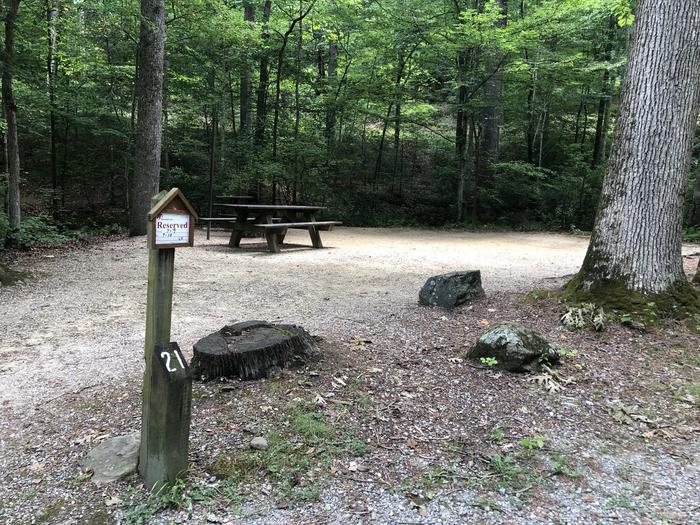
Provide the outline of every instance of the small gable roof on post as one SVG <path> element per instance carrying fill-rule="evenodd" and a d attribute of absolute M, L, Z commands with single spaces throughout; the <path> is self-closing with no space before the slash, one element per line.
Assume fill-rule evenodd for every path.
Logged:
<path fill-rule="evenodd" d="M 152 221 L 163 211 L 167 208 L 171 211 L 181 211 L 189 213 L 194 218 L 195 222 L 198 218 L 197 214 L 193 208 L 179 188 L 173 188 L 166 193 L 153 205 L 148 214 L 148 220 Z"/>

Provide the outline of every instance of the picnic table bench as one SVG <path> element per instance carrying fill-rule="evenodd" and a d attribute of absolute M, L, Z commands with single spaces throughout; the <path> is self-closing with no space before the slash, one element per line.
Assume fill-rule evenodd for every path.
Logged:
<path fill-rule="evenodd" d="M 313 248 L 323 248 L 323 246 L 319 232 L 332 230 L 334 226 L 342 224 L 338 221 L 316 221 L 314 217 L 315 213 L 326 208 L 321 206 L 312 206 L 290 205 L 227 204 L 221 206 L 233 210 L 236 214 L 236 220 L 233 224 L 233 229 L 229 243 L 230 247 L 239 248 L 242 237 L 247 233 L 263 232 L 265 236 L 269 251 L 273 253 L 279 253 L 288 229 L 306 229 L 309 233 Z"/>
<path fill-rule="evenodd" d="M 245 203 L 254 200 L 254 197 L 247 195 L 217 195 L 215 199 L 226 201 L 225 203 L 215 202 L 217 203 L 210 203 L 209 212 L 210 216 L 206 217 L 199 217 L 198 222 L 207 224 L 207 240 L 209 240 L 211 227 L 213 223 L 223 223 L 228 226 L 237 221 L 235 214 L 231 215 L 218 212 L 213 212 L 213 208 L 220 207 L 224 204 L 241 203 Z"/>

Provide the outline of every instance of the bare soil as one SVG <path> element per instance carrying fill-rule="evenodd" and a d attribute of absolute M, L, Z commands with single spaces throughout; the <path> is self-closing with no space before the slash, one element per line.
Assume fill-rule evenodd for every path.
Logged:
<path fill-rule="evenodd" d="M 326 357 L 319 365 L 265 381 L 197 384 L 194 390 L 190 481 L 170 500 L 147 497 L 137 477 L 97 489 L 77 463 L 101 439 L 139 429 L 147 252 L 144 239 L 119 239 L 78 250 L 44 252 L 18 261 L 34 277 L 23 285 L 0 288 L 0 523 L 10 523 L 340 523 L 700 523 L 699 467 L 700 338 L 684 325 L 670 320 L 648 333 L 613 325 L 606 332 L 568 331 L 558 323 L 564 308 L 555 297 L 527 295 L 532 289 L 555 289 L 578 269 L 586 250 L 587 238 L 553 234 L 488 233 L 343 228 L 322 234 L 326 250 L 311 250 L 305 232 L 292 232 L 281 255 L 267 254 L 259 239 L 245 239 L 243 250 L 229 250 L 225 232 L 215 232 L 211 242 L 198 233 L 195 248 L 177 250 L 172 339 L 188 352 L 197 339 L 234 321 L 257 319 L 300 325 L 321 338 Z M 517 321 L 537 330 L 570 353 L 559 372 L 571 382 L 552 394 L 525 375 L 506 374 L 462 360 L 466 349 L 491 326 L 499 321 Z M 453 311 L 419 307 L 416 293 L 431 274 L 480 268 L 488 297 Z M 266 453 L 247 452 L 249 440 L 261 434 L 272 444 Z M 685 246 L 687 271 L 696 267 L 698 246 Z M 229 480 L 212 477 L 215 463 L 231 465 Z"/>

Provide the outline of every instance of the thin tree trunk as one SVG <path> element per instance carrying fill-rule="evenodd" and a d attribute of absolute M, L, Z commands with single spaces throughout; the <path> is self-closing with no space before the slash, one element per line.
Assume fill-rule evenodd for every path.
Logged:
<path fill-rule="evenodd" d="M 528 122 L 526 132 L 527 159 L 529 164 L 534 164 L 534 148 L 535 134 L 534 115 L 535 97 L 536 91 L 535 91 L 537 76 L 535 71 L 531 69 L 531 78 L 527 94 L 527 106 Z"/>
<path fill-rule="evenodd" d="M 131 236 L 142 235 L 146 233 L 148 211 L 150 207 L 151 197 L 158 191 L 160 175 L 162 100 L 164 53 L 165 11 L 164 0 L 141 0 L 141 17 L 139 47 L 139 64 L 136 89 L 138 99 L 137 108 L 138 114 L 136 130 L 134 177 L 130 189 L 130 201 L 129 228 Z"/>
<path fill-rule="evenodd" d="M 15 54 L 14 53 L 14 37 L 16 21 L 20 0 L 5 0 L 5 43 L 3 60 L 2 87 L 2 95 L 7 128 L 6 135 L 8 172 L 9 176 L 8 193 L 8 216 L 10 228 L 14 230 L 19 229 L 21 220 L 20 203 L 20 164 L 17 125 L 17 109 L 12 85 Z"/>
<path fill-rule="evenodd" d="M 502 117 L 501 100 L 503 85 L 501 70 L 501 64 L 491 63 L 487 68 L 494 71 L 485 88 L 484 97 L 486 104 L 482 113 L 482 127 L 479 158 L 480 162 L 479 168 L 481 178 L 486 181 L 492 178 L 492 165 L 497 162 L 500 139 L 500 125 Z M 507 23 L 507 0 L 496 0 L 500 16 L 494 24 L 495 28 L 504 28 Z"/>
<path fill-rule="evenodd" d="M 690 224 L 693 226 L 700 227 L 700 172 L 696 176 L 693 195 L 692 207 L 690 217 Z"/>
<path fill-rule="evenodd" d="M 610 292 L 621 289 L 655 295 L 674 294 L 674 303 L 697 303 L 696 294 L 680 292 L 688 289 L 681 258 L 682 207 L 690 166 L 692 144 L 700 105 L 700 0 L 671 0 L 664 2 L 641 0 L 637 9 L 635 27 L 630 44 L 627 72 L 622 94 L 620 111 L 594 229 L 585 260 L 578 275 L 567 287 L 571 291 L 610 299 Z"/>
<path fill-rule="evenodd" d="M 275 97 L 272 136 L 272 158 L 274 161 L 277 157 L 278 129 L 279 125 L 280 102 L 281 90 L 281 79 L 283 74 L 284 54 L 288 43 L 289 37 L 294 31 L 297 23 L 301 24 L 303 20 L 308 14 L 315 4 L 315 0 L 304 12 L 300 12 L 299 16 L 292 20 L 289 27 L 282 37 L 282 44 L 278 52 L 277 67 L 277 71 L 275 83 Z"/>
<path fill-rule="evenodd" d="M 241 64 L 240 97 L 240 128 L 241 137 L 246 138 L 250 133 L 252 125 L 252 94 L 251 67 L 249 59 L 249 50 L 245 49 Z M 249 1 L 244 1 L 244 20 L 248 22 L 252 25 L 255 19 L 255 6 Z"/>
<path fill-rule="evenodd" d="M 169 100 L 168 65 L 167 57 L 164 57 L 163 91 L 163 127 L 162 134 L 163 166 L 166 177 L 168 177 L 170 172 L 170 153 L 169 130 Z"/>
<path fill-rule="evenodd" d="M 611 76 L 607 67 L 603 74 L 602 87 L 602 91 L 600 95 L 599 100 L 593 151 L 591 161 L 591 167 L 594 168 L 604 160 L 605 144 L 607 136 L 607 129 L 609 109 L 611 97 Z M 612 44 L 614 36 L 614 31 L 617 24 L 615 17 L 611 14 L 609 21 L 607 40 L 604 57 L 606 64 L 611 60 L 612 52 Z"/>
<path fill-rule="evenodd" d="M 391 191 L 394 192 L 394 184 L 397 175 L 399 160 L 401 125 L 401 113 L 402 95 L 399 89 L 395 96 L 394 115 L 394 153 L 392 173 Z M 399 58 L 400 69 L 403 70 L 404 66 L 404 57 L 401 51 Z"/>
<path fill-rule="evenodd" d="M 54 5 L 53 0 L 46 0 L 47 26 L 47 84 L 49 103 L 49 146 L 50 168 L 52 188 L 52 206 L 54 214 L 58 212 L 61 203 L 60 192 L 57 170 L 56 135 L 55 92 L 55 85 L 57 73 L 57 62 L 56 58 L 57 42 L 57 36 L 56 23 L 58 16 L 58 8 Z"/>
<path fill-rule="evenodd" d="M 262 34 L 263 46 L 259 69 L 259 81 L 256 96 L 256 125 L 254 143 L 258 146 L 262 146 L 264 142 L 265 128 L 267 112 L 267 93 L 269 78 L 269 58 L 266 46 L 269 39 L 269 23 L 272 0 L 266 0 L 263 9 L 263 25 Z"/>
<path fill-rule="evenodd" d="M 208 177 L 208 216 L 213 217 L 214 183 L 214 179 L 216 171 L 216 150 L 218 122 L 218 110 L 214 102 L 210 123 L 207 127 L 208 135 L 209 162 Z M 208 86 L 210 94 L 215 92 L 215 79 L 214 72 L 210 71 Z M 210 221 L 207 224 L 207 240 L 210 240 Z M 205 114 L 205 122 L 208 120 Z"/>
<path fill-rule="evenodd" d="M 237 135 L 236 118 L 235 107 L 235 100 L 234 96 L 233 83 L 231 77 L 230 70 L 228 73 L 228 82 L 230 113 L 230 117 L 232 128 L 232 134 L 235 139 Z M 223 113 L 222 116 L 223 119 Z"/>
<path fill-rule="evenodd" d="M 328 101 L 326 113 L 326 133 L 327 153 L 329 159 L 332 156 L 334 147 L 336 120 L 336 95 Z M 328 45 L 328 85 L 333 87 L 337 79 L 337 59 L 338 47 L 336 41 L 331 41 Z"/>

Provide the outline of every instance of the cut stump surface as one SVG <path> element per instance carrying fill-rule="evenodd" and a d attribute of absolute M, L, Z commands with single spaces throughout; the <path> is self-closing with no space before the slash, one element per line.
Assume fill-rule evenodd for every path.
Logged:
<path fill-rule="evenodd" d="M 301 366 L 320 357 L 320 352 L 313 337 L 302 328 L 294 325 L 274 325 L 264 321 L 248 321 L 226 326 L 220 330 L 201 339 L 195 344 L 191 367 L 195 377 L 204 380 L 210 380 L 222 377 L 239 378 L 244 380 L 266 378 L 276 369 Z"/>

